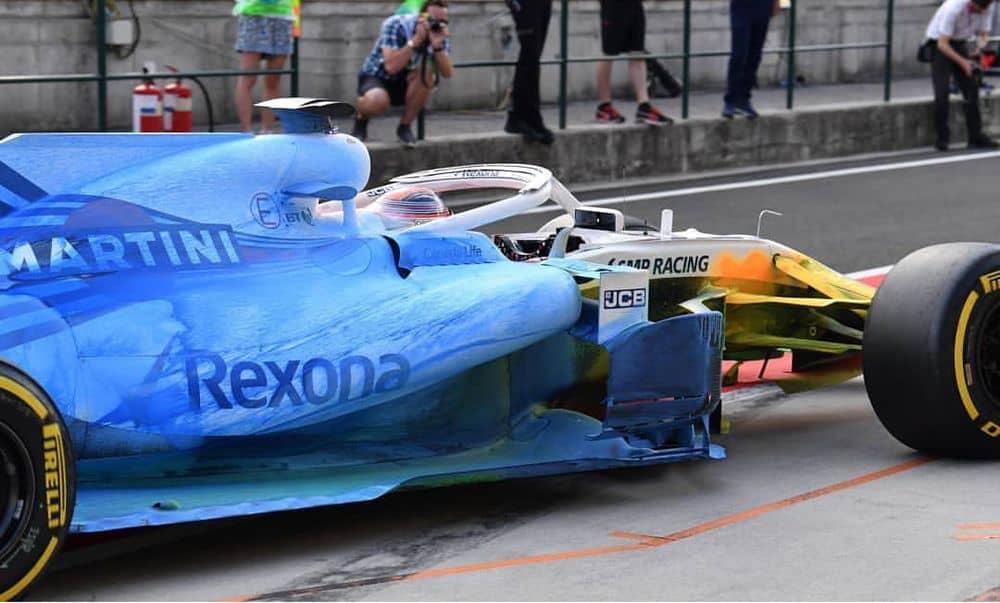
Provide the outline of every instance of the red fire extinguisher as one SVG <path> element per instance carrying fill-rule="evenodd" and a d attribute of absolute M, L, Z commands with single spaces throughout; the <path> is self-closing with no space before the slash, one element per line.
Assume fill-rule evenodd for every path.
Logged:
<path fill-rule="evenodd" d="M 179 79 L 164 87 L 164 131 L 171 132 L 191 132 L 193 123 L 192 102 L 192 90 Z M 168 65 L 164 66 L 171 71 L 177 71 L 175 67 Z"/>
<path fill-rule="evenodd" d="M 133 132 L 163 132 L 163 94 L 150 78 L 133 89 Z"/>

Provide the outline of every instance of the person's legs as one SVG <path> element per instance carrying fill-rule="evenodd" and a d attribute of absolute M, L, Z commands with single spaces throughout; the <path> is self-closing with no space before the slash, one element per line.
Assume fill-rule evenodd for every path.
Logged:
<path fill-rule="evenodd" d="M 611 89 L 610 84 L 613 62 L 609 60 L 597 61 L 597 91 L 600 104 L 611 102 Z"/>
<path fill-rule="evenodd" d="M 513 82 L 511 98 L 511 107 L 503 130 L 509 133 L 521 133 L 526 140 L 550 144 L 554 141 L 554 134 L 545 127 L 540 111 L 540 59 L 544 46 L 551 13 L 551 0 L 518 0 L 519 10 L 511 9 L 520 45 L 520 51 Z"/>
<path fill-rule="evenodd" d="M 601 0 L 600 7 L 600 26 L 602 51 L 604 55 L 611 57 L 619 56 L 626 49 L 627 19 L 627 8 L 621 0 Z M 611 123 L 624 123 L 627 119 L 612 105 L 611 77 L 615 61 L 609 60 L 604 60 L 597 63 L 597 89 L 599 102 L 595 112 L 595 119 L 600 122 Z"/>
<path fill-rule="evenodd" d="M 425 107 L 433 89 L 433 72 L 429 69 L 425 70 L 423 78 L 419 69 L 415 69 L 408 74 L 404 110 L 400 123 L 404 125 L 409 125 Z"/>
<path fill-rule="evenodd" d="M 934 94 L 934 118 L 936 134 L 935 146 L 940 150 L 947 150 L 950 139 L 950 130 L 948 122 L 949 116 L 949 105 L 950 81 L 954 65 L 949 59 L 935 48 L 931 64 L 932 72 L 932 83 Z"/>
<path fill-rule="evenodd" d="M 357 100 L 357 109 L 361 118 L 366 120 L 381 115 L 389 108 L 390 104 L 389 96 L 385 89 L 379 88 L 375 88 L 370 90 Z"/>
<path fill-rule="evenodd" d="M 731 48 L 727 74 L 727 89 L 723 101 L 728 105 L 745 102 L 747 98 L 747 92 L 744 88 L 744 73 L 746 73 L 748 63 L 751 37 L 750 24 L 747 13 L 746 0 L 730 0 Z"/>
<path fill-rule="evenodd" d="M 252 116 L 253 112 L 252 93 L 256 80 L 256 76 L 250 75 L 242 75 L 237 77 L 235 88 L 234 97 L 241 129 L 244 133 L 252 131 Z M 261 58 L 261 53 L 243 52 L 240 55 L 240 70 L 247 70 L 258 69 Z"/>
<path fill-rule="evenodd" d="M 263 98 L 266 100 L 277 98 L 280 94 L 280 75 L 273 75 L 269 74 L 264 76 L 264 87 Z M 272 111 L 264 109 L 261 115 L 261 129 L 262 133 L 270 133 L 273 127 L 275 117 Z M 266 60 L 266 65 L 268 69 L 279 70 L 283 68 L 286 59 L 285 55 L 270 56 Z"/>
<path fill-rule="evenodd" d="M 540 67 L 539 63 L 544 47 L 551 14 L 551 0 L 520 0 L 521 10 L 513 12 L 518 38 L 521 46 L 515 73 L 512 94 L 512 112 L 518 117 L 529 122 L 536 127 L 543 125 L 540 114 Z"/>
<path fill-rule="evenodd" d="M 628 63 L 629 76 L 635 92 L 637 102 L 641 104 L 649 102 L 647 82 L 647 68 L 645 59 L 631 59 Z"/>
<path fill-rule="evenodd" d="M 752 94 L 752 90 L 757 84 L 757 75 L 762 59 L 762 52 L 768 32 L 770 20 L 770 12 L 760 15 L 756 15 L 755 21 L 749 25 L 749 45 L 742 86 L 746 93 L 746 99 L 748 103 Z"/>
<path fill-rule="evenodd" d="M 977 82 L 972 78 L 968 76 L 960 69 L 955 65 L 953 71 L 955 80 L 961 91 L 964 99 L 963 109 L 965 114 L 968 137 L 970 143 L 982 136 L 982 124 L 979 103 L 979 87 Z"/>
<path fill-rule="evenodd" d="M 602 52 L 608 56 L 617 56 L 623 52 L 624 42 L 625 24 L 622 20 L 622 12 L 620 0 L 601 0 L 599 17 Z M 611 78 L 614 62 L 607 60 L 598 62 L 596 71 L 597 79 L 597 92 L 600 105 L 611 102 Z"/>
<path fill-rule="evenodd" d="M 390 95 L 385 83 L 372 75 L 359 74 L 358 97 L 355 104 L 359 120 L 366 121 L 371 118 L 379 116 L 387 111 L 391 103 Z"/>
<path fill-rule="evenodd" d="M 644 124 L 659 126 L 672 124 L 673 120 L 663 114 L 650 104 L 647 83 L 647 68 L 645 59 L 634 59 L 629 61 L 629 75 L 635 91 L 638 104 L 636 115 L 636 121 Z"/>
<path fill-rule="evenodd" d="M 974 146 L 976 142 L 986 138 L 982 132 L 982 125 L 979 104 L 979 89 L 978 82 L 968 75 L 956 65 L 949 61 L 951 68 L 951 72 L 957 85 L 961 91 L 964 99 L 963 107 L 966 119 L 969 146 Z M 964 57 L 968 56 L 967 46 L 963 43 L 958 43 L 953 46 L 958 53 Z"/>

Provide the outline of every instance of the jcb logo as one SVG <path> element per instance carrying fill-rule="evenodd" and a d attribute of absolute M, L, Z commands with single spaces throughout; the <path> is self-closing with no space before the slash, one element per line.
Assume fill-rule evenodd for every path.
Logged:
<path fill-rule="evenodd" d="M 64 463 L 65 453 L 59 425 L 52 423 L 43 426 L 43 448 L 45 499 L 47 508 L 48 526 L 51 530 L 62 527 L 66 524 L 66 469 Z"/>
<path fill-rule="evenodd" d="M 620 309 L 636 307 L 641 307 L 646 305 L 646 290 L 641 288 L 639 289 L 609 290 L 604 292 L 603 297 L 603 305 L 604 309 Z"/>

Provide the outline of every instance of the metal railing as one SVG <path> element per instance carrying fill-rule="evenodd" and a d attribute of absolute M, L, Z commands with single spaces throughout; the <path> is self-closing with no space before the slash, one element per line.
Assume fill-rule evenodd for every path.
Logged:
<path fill-rule="evenodd" d="M 687 119 L 690 115 L 691 60 L 696 58 L 729 57 L 730 51 L 691 51 L 692 13 L 693 0 L 683 0 L 683 46 L 681 52 L 610 57 L 606 56 L 570 57 L 568 49 L 568 11 L 569 0 L 560 0 L 560 46 L 558 58 L 539 61 L 541 65 L 559 65 L 558 105 L 559 111 L 558 123 L 559 129 L 565 129 L 566 121 L 568 74 L 568 65 L 574 63 L 633 60 L 637 58 L 662 59 L 680 59 L 682 63 L 682 118 Z M 883 77 L 884 90 L 882 99 L 886 102 L 891 100 L 893 52 L 892 48 L 895 0 L 886 0 L 885 41 L 837 44 L 797 45 L 797 0 L 791 0 L 788 10 L 788 33 L 787 46 L 764 49 L 763 54 L 786 54 L 787 77 L 785 81 L 786 93 L 786 109 L 793 110 L 796 79 L 796 54 L 805 53 L 882 48 L 886 51 Z M 454 68 L 478 68 L 516 65 L 516 61 L 477 61 L 473 62 L 455 62 Z M 421 139 L 424 128 L 422 113 L 418 129 Z"/>
<path fill-rule="evenodd" d="M 81 74 L 0 76 L 0 84 L 54 83 L 59 82 L 95 82 L 97 86 L 98 106 L 98 130 L 107 130 L 107 88 L 110 81 L 187 77 L 227 77 L 245 75 L 287 74 L 291 76 L 291 94 L 296 97 L 299 92 L 299 40 L 295 39 L 290 68 L 278 70 L 222 70 L 151 73 L 107 73 L 106 21 L 105 0 L 96 0 L 95 10 L 97 58 L 97 73 Z M 575 63 L 587 63 L 607 60 L 620 61 L 638 58 L 682 60 L 682 119 L 690 116 L 691 61 L 698 58 L 729 57 L 729 51 L 691 51 L 692 0 L 683 0 L 683 44 L 681 52 L 610 57 L 602 56 L 569 57 L 568 40 L 569 0 L 561 0 L 559 58 L 540 60 L 542 66 L 555 65 L 559 66 L 558 105 L 558 129 L 565 129 L 568 98 L 568 65 Z M 797 0 L 791 0 L 788 10 L 787 46 L 765 49 L 763 54 L 781 54 L 786 56 L 787 76 L 785 81 L 787 109 L 793 109 L 796 80 L 796 56 L 805 53 L 884 48 L 885 55 L 883 100 L 887 102 L 891 99 L 892 76 L 894 8 L 895 0 L 886 0 L 885 41 L 839 44 L 796 45 Z M 455 69 L 490 68 L 516 65 L 516 61 L 471 61 L 454 63 Z M 423 138 L 425 126 L 422 113 L 418 121 L 418 137 Z"/>
<path fill-rule="evenodd" d="M 106 21 L 107 21 L 106 0 L 95 0 L 94 17 L 96 28 L 97 72 L 90 74 L 68 74 L 0 76 L 0 85 L 9 84 L 84 82 L 95 82 L 97 86 L 97 130 L 107 131 L 107 95 L 108 83 L 112 81 L 175 78 L 202 78 L 227 77 L 245 75 L 264 75 L 287 74 L 291 76 L 290 88 L 292 96 L 297 96 L 299 87 L 298 38 L 294 40 L 291 68 L 276 70 L 267 69 L 247 70 L 173 71 L 152 73 L 138 72 L 108 73 L 107 66 Z"/>

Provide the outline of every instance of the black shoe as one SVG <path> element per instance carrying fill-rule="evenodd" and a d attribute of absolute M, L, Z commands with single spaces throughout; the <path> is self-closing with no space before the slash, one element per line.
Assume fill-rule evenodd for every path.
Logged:
<path fill-rule="evenodd" d="M 363 142 L 367 140 L 367 130 L 368 120 L 356 117 L 351 135 L 359 140 Z"/>
<path fill-rule="evenodd" d="M 408 148 L 414 148 L 417 144 L 417 140 L 412 131 L 409 124 L 404 124 L 400 123 L 397 128 L 396 132 L 398 138 L 403 145 Z"/>
<path fill-rule="evenodd" d="M 1000 147 L 1000 143 L 999 143 L 988 136 L 984 134 L 980 134 L 971 138 L 968 143 L 968 148 L 973 149 L 995 149 Z"/>
<path fill-rule="evenodd" d="M 542 118 L 540 111 L 536 110 L 523 119 L 533 128 L 537 131 L 540 136 L 538 142 L 547 145 L 551 145 L 554 141 L 554 135 L 552 131 L 546 127 Z"/>
<path fill-rule="evenodd" d="M 545 145 L 550 145 L 554 143 L 555 138 L 554 133 L 543 124 L 540 122 L 535 125 L 535 129 L 540 135 L 538 142 Z"/>
<path fill-rule="evenodd" d="M 526 142 L 537 142 L 542 144 L 551 145 L 554 141 L 554 134 L 543 125 L 539 128 L 533 125 L 527 120 L 512 112 L 508 112 L 508 116 L 504 128 L 504 132 L 515 134 L 522 134 Z"/>
<path fill-rule="evenodd" d="M 949 150 L 949 143 L 947 140 L 937 139 L 934 145 L 937 150 L 943 152 Z"/>

